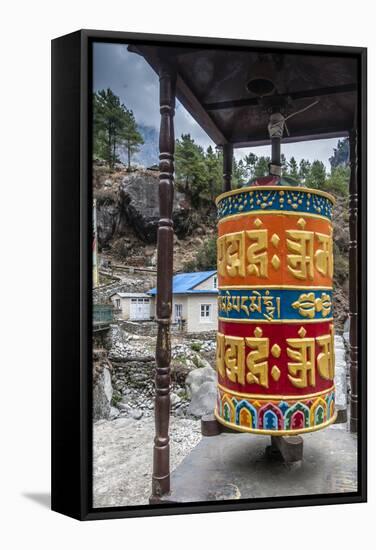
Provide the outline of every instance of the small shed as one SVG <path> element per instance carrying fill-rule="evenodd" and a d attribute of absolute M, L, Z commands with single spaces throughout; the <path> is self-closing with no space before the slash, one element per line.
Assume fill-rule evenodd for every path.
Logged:
<path fill-rule="evenodd" d="M 136 320 L 134 321 L 150 320 L 151 308 L 150 309 L 151 302 L 151 298 L 148 294 L 142 293 L 122 292 L 118 292 L 111 295 L 110 299 L 114 307 L 114 312 L 118 319 L 127 320 Z"/>
<path fill-rule="evenodd" d="M 210 271 L 177 274 L 173 277 L 172 286 L 173 299 L 172 304 L 172 323 L 177 324 L 181 323 L 182 329 L 189 333 L 213 331 L 217 330 L 217 298 L 218 294 L 217 285 L 217 273 L 215 269 Z M 151 297 L 156 297 L 156 288 L 153 288 L 149 293 Z"/>

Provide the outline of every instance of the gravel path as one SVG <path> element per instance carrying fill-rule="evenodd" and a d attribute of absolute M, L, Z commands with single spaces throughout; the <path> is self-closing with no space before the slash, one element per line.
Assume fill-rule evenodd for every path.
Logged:
<path fill-rule="evenodd" d="M 138 421 L 131 418 L 120 418 L 112 421 L 102 420 L 94 424 L 93 437 L 93 503 L 94 507 L 125 506 L 147 504 L 151 491 L 152 449 L 154 433 L 154 418 L 144 418 Z M 197 445 L 201 438 L 200 427 L 200 421 L 191 419 L 171 417 L 170 431 L 171 471 L 175 469 L 192 449 Z"/>

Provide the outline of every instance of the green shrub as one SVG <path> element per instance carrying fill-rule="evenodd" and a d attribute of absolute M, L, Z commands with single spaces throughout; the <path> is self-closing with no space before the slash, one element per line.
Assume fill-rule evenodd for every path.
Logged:
<path fill-rule="evenodd" d="M 199 248 L 197 252 L 194 260 L 189 261 L 184 264 L 184 269 L 186 272 L 195 271 L 203 271 L 207 270 L 216 269 L 217 265 L 217 256 L 216 241 L 216 237 L 211 237 L 204 242 Z"/>
<path fill-rule="evenodd" d="M 111 404 L 111 406 L 116 407 L 117 407 L 118 403 L 122 400 L 122 398 L 121 394 L 116 394 L 114 393 L 112 397 Z"/>
<path fill-rule="evenodd" d="M 193 351 L 200 352 L 201 350 L 202 345 L 200 343 L 194 342 L 191 344 L 191 348 Z"/>

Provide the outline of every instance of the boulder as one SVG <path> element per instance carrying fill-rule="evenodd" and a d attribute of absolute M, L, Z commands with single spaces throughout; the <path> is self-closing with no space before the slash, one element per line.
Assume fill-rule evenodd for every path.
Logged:
<path fill-rule="evenodd" d="M 196 417 L 201 418 L 203 415 L 213 413 L 215 407 L 216 401 L 217 392 L 216 387 L 216 383 L 212 381 L 206 381 L 199 386 L 192 394 L 192 398 L 188 408 L 188 413 Z"/>
<path fill-rule="evenodd" d="M 343 327 L 343 331 L 344 333 L 349 332 L 350 328 L 350 322 L 349 317 L 347 317 Z"/>
<path fill-rule="evenodd" d="M 335 385 L 336 393 L 335 397 L 336 407 L 339 410 L 347 410 L 347 387 L 346 372 L 344 368 L 336 368 L 335 375 Z"/>
<path fill-rule="evenodd" d="M 93 393 L 93 418 L 94 422 L 95 422 L 101 419 L 109 419 L 111 412 L 111 402 L 113 391 L 111 380 L 111 375 L 109 369 L 105 366 L 98 377 L 94 386 Z"/>
<path fill-rule="evenodd" d="M 132 419 L 133 417 L 136 421 L 137 420 L 141 419 L 143 415 L 143 411 L 140 409 L 134 409 L 131 413 Z"/>
<path fill-rule="evenodd" d="M 192 398 L 193 395 L 203 383 L 208 382 L 212 382 L 215 384 L 217 380 L 217 376 L 215 370 L 210 366 L 202 368 L 197 368 L 191 371 L 187 376 L 185 381 L 187 394 L 188 398 Z"/>
<path fill-rule="evenodd" d="M 186 379 L 186 388 L 188 399 L 189 397 L 191 401 L 188 409 L 188 413 L 194 416 L 199 417 L 213 412 L 215 405 L 217 392 L 216 389 L 217 378 L 216 373 L 210 365 L 202 368 L 197 368 L 189 373 Z"/>
<path fill-rule="evenodd" d="M 119 222 L 120 217 L 119 204 L 114 196 L 110 196 L 106 197 L 97 197 L 97 231 L 98 241 L 100 248 L 106 247 L 112 238 Z"/>
<path fill-rule="evenodd" d="M 148 243 L 156 243 L 159 217 L 159 192 L 158 190 L 159 178 L 157 173 L 150 171 L 138 171 L 124 177 L 120 187 L 120 195 L 119 200 L 122 212 L 124 212 L 128 222 L 133 228 L 140 239 Z M 184 195 L 176 191 L 174 195 L 173 212 L 174 228 L 177 235 L 180 238 L 186 235 L 189 225 L 187 221 L 190 216 L 190 209 Z"/>
<path fill-rule="evenodd" d="M 105 395 L 108 402 L 111 403 L 113 392 L 112 384 L 111 379 L 111 374 L 108 368 L 104 368 L 103 373 L 103 390 Z"/>
<path fill-rule="evenodd" d="M 120 412 L 116 407 L 110 407 L 110 411 L 109 418 L 111 420 L 115 419 L 119 416 Z"/>
<path fill-rule="evenodd" d="M 110 246 L 120 255 L 126 256 L 132 253 L 134 242 L 129 239 L 129 233 L 133 234 L 132 229 L 138 238 L 149 244 L 156 244 L 159 215 L 159 173 L 147 170 L 137 170 L 122 177 L 119 187 L 114 176 L 105 180 L 102 184 L 102 189 L 96 190 L 95 195 L 97 203 L 97 229 L 98 241 L 100 249 Z M 174 195 L 173 210 L 174 229 L 177 238 L 183 238 L 197 226 L 197 222 L 188 201 L 183 193 L 175 191 Z M 151 265 L 155 265 L 155 257 L 152 253 L 149 260 Z"/>
<path fill-rule="evenodd" d="M 128 403 L 124 402 L 119 402 L 118 406 L 119 410 L 123 413 L 130 413 L 131 411 L 131 407 Z"/>
<path fill-rule="evenodd" d="M 172 392 L 170 394 L 170 399 L 171 407 L 177 407 L 175 406 L 181 402 L 181 398 L 176 394 L 178 393 Z"/>
<path fill-rule="evenodd" d="M 346 361 L 346 355 L 343 338 L 337 335 L 335 338 L 335 381 L 334 379 L 336 394 L 335 400 L 337 410 L 346 412 L 347 408 L 347 379 L 346 372 L 347 368 Z"/>
<path fill-rule="evenodd" d="M 340 365 L 342 367 L 346 367 L 346 352 L 344 348 L 344 344 L 342 342 L 342 344 L 341 348 L 340 348 L 336 346 L 335 349 L 335 363 L 337 369 Z"/>

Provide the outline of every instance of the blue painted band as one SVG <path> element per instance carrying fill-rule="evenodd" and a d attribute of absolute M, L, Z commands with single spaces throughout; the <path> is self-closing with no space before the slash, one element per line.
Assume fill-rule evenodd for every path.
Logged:
<path fill-rule="evenodd" d="M 247 189 L 243 193 L 240 189 L 238 193 L 224 197 L 218 203 L 218 220 L 234 215 L 262 211 L 266 212 L 270 211 L 287 212 L 294 212 L 311 214 L 323 216 L 331 221 L 333 212 L 333 203 L 325 196 L 319 195 L 305 191 L 293 190 L 281 190 L 276 187 L 272 189 L 260 190 L 255 187 L 251 190 Z"/>
<path fill-rule="evenodd" d="M 255 320 L 266 321 L 295 320 L 300 321 L 311 320 L 324 321 L 333 317 L 333 303 L 332 291 L 325 289 L 259 289 L 243 289 L 219 290 L 218 301 L 218 316 L 223 319 L 236 320 Z"/>

